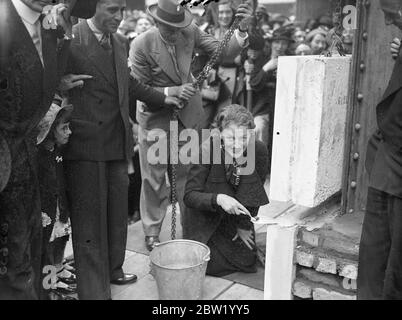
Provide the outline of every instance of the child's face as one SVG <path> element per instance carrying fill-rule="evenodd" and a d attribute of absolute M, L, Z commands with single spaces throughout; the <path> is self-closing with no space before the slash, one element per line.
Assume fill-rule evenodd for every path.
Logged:
<path fill-rule="evenodd" d="M 56 126 L 54 134 L 56 142 L 59 145 L 64 145 L 68 143 L 69 138 L 72 133 L 69 126 L 69 122 L 65 123 L 61 123 Z"/>

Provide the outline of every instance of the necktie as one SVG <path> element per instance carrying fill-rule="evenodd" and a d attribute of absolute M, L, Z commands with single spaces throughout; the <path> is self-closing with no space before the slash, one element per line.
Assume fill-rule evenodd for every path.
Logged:
<path fill-rule="evenodd" d="M 100 41 L 100 44 L 110 55 L 112 51 L 112 47 L 110 41 L 110 35 L 108 34 L 103 34 L 103 35 Z"/>
<path fill-rule="evenodd" d="M 169 53 L 173 61 L 173 64 L 175 68 L 176 73 L 180 76 L 180 72 L 177 61 L 176 54 L 175 46 L 174 45 L 170 45 L 166 43 L 166 46 Z"/>
<path fill-rule="evenodd" d="M 34 44 L 39 56 L 42 63 L 42 65 L 44 65 L 43 56 L 42 46 L 41 31 L 42 27 L 42 23 L 44 16 L 45 15 L 41 15 L 35 23 L 34 23 L 33 27 L 33 32 L 31 35 L 32 40 Z"/>

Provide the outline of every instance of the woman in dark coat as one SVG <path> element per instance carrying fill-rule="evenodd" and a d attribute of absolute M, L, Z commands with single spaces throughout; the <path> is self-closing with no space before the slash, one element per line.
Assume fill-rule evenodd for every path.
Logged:
<path fill-rule="evenodd" d="M 257 271 L 256 266 L 257 259 L 254 226 L 250 219 L 250 215 L 254 217 L 258 214 L 259 207 L 269 203 L 264 187 L 264 183 L 268 172 L 268 153 L 264 143 L 255 140 L 255 135 L 246 135 L 255 127 L 252 114 L 243 107 L 238 105 L 232 105 L 223 109 L 217 117 L 214 125 L 219 131 L 217 151 L 221 154 L 220 161 L 211 158 L 210 164 L 201 163 L 192 165 L 190 169 L 185 191 L 184 201 L 186 206 L 183 230 L 184 238 L 201 242 L 208 245 L 211 251 L 211 259 L 208 265 L 207 274 L 215 276 L 224 276 L 238 271 L 252 273 Z M 203 143 L 202 154 L 208 151 L 210 155 L 214 155 L 214 144 L 211 140 L 209 145 Z M 256 164 L 250 175 L 244 171 L 251 164 Z M 248 161 L 242 162 L 245 157 Z M 229 159 L 233 160 L 231 165 Z"/>

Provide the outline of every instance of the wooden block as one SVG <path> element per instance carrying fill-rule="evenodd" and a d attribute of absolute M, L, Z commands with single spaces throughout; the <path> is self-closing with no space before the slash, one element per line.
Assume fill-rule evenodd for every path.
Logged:
<path fill-rule="evenodd" d="M 347 103 L 348 81 L 351 57 L 334 57 L 330 58 L 314 56 L 300 56 L 296 57 L 279 57 L 274 126 L 274 134 L 271 179 L 270 198 L 274 200 L 285 201 L 291 201 L 296 204 L 308 207 L 315 207 L 330 197 L 341 189 Z"/>
<path fill-rule="evenodd" d="M 296 238 L 297 232 L 297 227 L 284 228 L 277 225 L 269 225 L 267 232 L 267 236 L 266 255 L 264 297 L 265 300 L 292 300 L 292 286 L 295 276 L 294 254 L 297 240 Z"/>

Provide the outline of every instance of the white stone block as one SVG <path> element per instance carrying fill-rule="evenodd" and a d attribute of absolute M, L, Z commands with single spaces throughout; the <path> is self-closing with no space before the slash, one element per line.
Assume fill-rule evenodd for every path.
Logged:
<path fill-rule="evenodd" d="M 271 176 L 270 199 L 281 201 L 291 201 L 296 204 L 308 207 L 315 207 L 340 190 L 341 186 L 347 104 L 348 82 L 351 61 L 351 57 L 334 57 L 330 58 L 314 56 L 300 56 L 296 57 L 279 57 L 274 126 L 274 135 Z"/>

